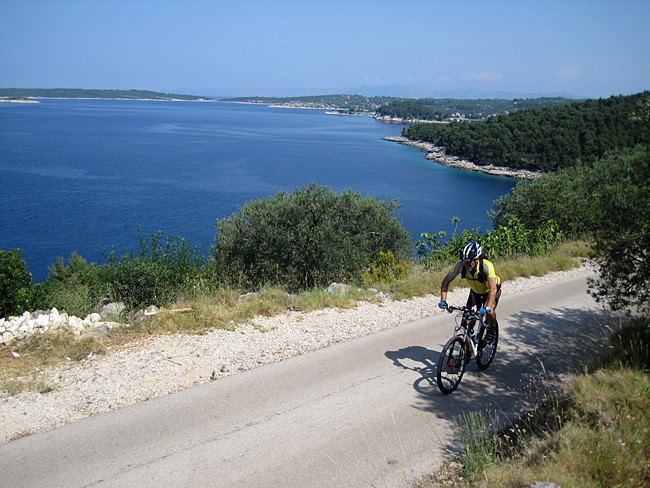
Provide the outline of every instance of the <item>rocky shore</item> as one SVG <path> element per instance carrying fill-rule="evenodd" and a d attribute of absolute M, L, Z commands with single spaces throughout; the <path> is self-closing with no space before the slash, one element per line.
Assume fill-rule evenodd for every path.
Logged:
<path fill-rule="evenodd" d="M 540 176 L 543 173 L 526 170 L 523 170 L 493 165 L 478 165 L 469 161 L 453 156 L 446 155 L 444 148 L 440 147 L 428 142 L 420 141 L 415 141 L 402 136 L 391 136 L 383 138 L 385 140 L 415 147 L 427 152 L 426 158 L 442 165 L 455 168 L 495 175 L 510 177 L 520 179 L 532 180 Z"/>

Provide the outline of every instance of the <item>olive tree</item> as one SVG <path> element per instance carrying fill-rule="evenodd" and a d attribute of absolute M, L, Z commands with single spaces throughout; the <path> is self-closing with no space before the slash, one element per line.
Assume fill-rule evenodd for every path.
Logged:
<path fill-rule="evenodd" d="M 600 275 L 598 279 L 592 281 L 593 287 L 591 293 L 597 300 L 607 302 L 613 309 L 650 313 L 650 147 L 641 146 L 632 151 L 625 151 L 604 160 L 598 165 L 597 170 L 603 178 L 603 185 L 594 196 L 594 210 L 601 218 L 596 234 L 596 249 L 599 255 Z"/>
<path fill-rule="evenodd" d="M 396 201 L 385 202 L 373 197 L 364 197 L 352 191 L 345 191 L 337 195 L 333 190 L 312 183 L 289 194 L 282 191 L 272 197 L 250 201 L 229 217 L 217 220 L 217 233 L 214 255 L 218 276 L 224 284 L 255 290 L 265 285 L 276 285 L 292 291 L 326 285 L 334 281 L 358 280 L 365 269 L 383 251 L 391 251 L 397 256 L 403 256 L 412 250 L 408 234 L 394 214 L 398 207 Z"/>

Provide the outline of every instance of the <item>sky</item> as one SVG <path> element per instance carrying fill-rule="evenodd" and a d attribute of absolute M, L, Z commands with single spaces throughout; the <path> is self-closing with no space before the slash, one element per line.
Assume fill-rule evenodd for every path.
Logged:
<path fill-rule="evenodd" d="M 199 0 L 0 0 L 0 88 L 25 88 L 139 89 L 210 96 L 293 96 L 341 93 L 386 96 L 480 98 L 566 95 L 581 98 L 600 98 L 638 93 L 650 89 L 650 0 Z"/>

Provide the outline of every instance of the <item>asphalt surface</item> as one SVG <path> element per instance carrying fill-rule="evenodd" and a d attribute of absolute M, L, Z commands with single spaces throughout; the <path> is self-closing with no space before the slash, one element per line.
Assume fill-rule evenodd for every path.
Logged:
<path fill-rule="evenodd" d="M 472 363 L 458 389 L 450 395 L 441 395 L 435 383 L 435 366 L 440 350 L 453 331 L 453 316 L 438 312 L 428 318 L 263 367 L 174 394 L 82 420 L 48 432 L 32 435 L 0 446 L 0 484 L 4 487 L 286 487 L 407 487 L 416 478 L 435 471 L 448 453 L 460 448 L 454 433 L 454 417 L 470 411 L 486 409 L 499 412 L 499 421 L 505 421 L 530 402 L 542 383 L 552 382 L 558 374 L 579 370 L 602 340 L 602 313 L 586 292 L 585 278 L 566 281 L 503 298 L 499 306 L 500 340 L 494 363 L 483 373 Z"/>

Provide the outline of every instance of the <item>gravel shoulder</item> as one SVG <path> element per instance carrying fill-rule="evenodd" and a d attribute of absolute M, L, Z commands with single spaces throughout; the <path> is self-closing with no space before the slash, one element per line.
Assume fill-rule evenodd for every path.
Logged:
<path fill-rule="evenodd" d="M 290 312 L 275 317 L 259 317 L 231 332 L 218 329 L 203 336 L 175 335 L 152 337 L 126 348 L 40 372 L 36 380 L 52 388 L 50 392 L 43 394 L 27 392 L 11 397 L 0 394 L 0 444 L 33 433 L 49 430 L 77 420 L 185 389 L 268 364 L 403 324 L 442 312 L 437 307 L 438 297 L 429 296 L 400 301 L 386 299 L 380 304 L 361 302 L 354 309 L 326 309 L 308 313 Z M 513 294 L 582 275 L 592 270 L 584 266 L 569 271 L 555 272 L 541 277 L 521 278 L 503 283 L 502 300 Z M 448 294 L 449 303 L 464 303 L 468 290 L 459 288 Z"/>

